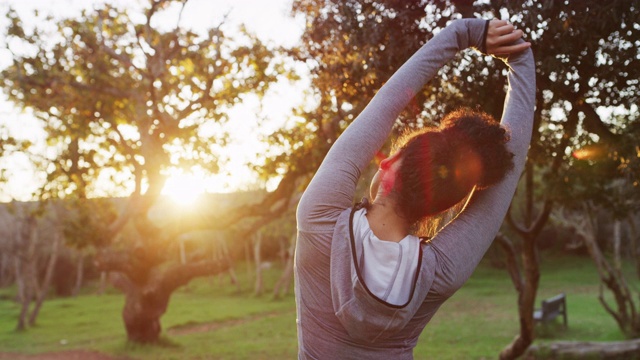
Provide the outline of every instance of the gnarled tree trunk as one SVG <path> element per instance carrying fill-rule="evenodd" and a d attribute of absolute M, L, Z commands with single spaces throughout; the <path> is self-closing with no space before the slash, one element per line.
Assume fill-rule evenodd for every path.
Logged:
<path fill-rule="evenodd" d="M 164 268 L 156 267 L 150 270 L 146 276 L 141 276 L 132 265 L 138 263 L 125 254 L 104 253 L 96 261 L 96 266 L 101 269 L 108 269 L 117 273 L 114 279 L 114 285 L 125 293 L 125 303 L 122 314 L 125 325 L 128 340 L 137 343 L 154 343 L 158 341 L 162 330 L 160 320 L 166 311 L 172 293 L 179 287 L 185 285 L 193 278 L 208 275 L 216 275 L 228 269 L 229 265 L 223 261 L 214 262 L 210 261 L 203 261 L 195 263 L 177 264 Z"/>
<path fill-rule="evenodd" d="M 161 317 L 166 311 L 171 293 L 164 292 L 151 286 L 146 286 L 142 288 L 129 285 L 125 293 L 125 305 L 122 314 L 127 334 L 128 340 L 137 343 L 153 343 L 157 341 L 161 333 Z M 123 289 L 122 285 L 118 286 Z M 124 279 L 119 280 L 124 282 Z"/>

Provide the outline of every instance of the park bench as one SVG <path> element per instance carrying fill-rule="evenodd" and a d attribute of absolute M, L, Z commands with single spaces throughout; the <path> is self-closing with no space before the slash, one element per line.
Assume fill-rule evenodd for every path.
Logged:
<path fill-rule="evenodd" d="M 554 319 L 562 314 L 564 326 L 567 327 L 567 318 L 566 297 L 564 293 L 555 296 L 548 299 L 543 300 L 542 303 L 541 309 L 536 309 L 534 312 L 533 317 L 536 322 L 546 323 L 554 320 Z"/>

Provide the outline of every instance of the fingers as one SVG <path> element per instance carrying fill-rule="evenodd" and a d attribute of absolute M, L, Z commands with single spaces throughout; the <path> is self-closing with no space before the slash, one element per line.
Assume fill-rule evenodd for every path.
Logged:
<path fill-rule="evenodd" d="M 499 56 L 513 54 L 513 53 L 517 53 L 526 49 L 530 47 L 532 43 L 526 42 L 522 43 L 520 43 L 515 45 L 503 46 L 499 47 L 495 49 L 494 54 Z"/>
<path fill-rule="evenodd" d="M 518 40 L 522 38 L 523 34 L 521 30 L 510 34 L 497 37 L 488 37 L 486 41 L 487 51 L 494 51 L 499 48 L 510 45 L 514 43 Z"/>
<path fill-rule="evenodd" d="M 507 33 L 504 35 L 500 36 L 499 41 L 500 39 L 499 43 L 512 43 L 521 38 L 524 34 L 522 30 L 518 30 L 511 32 Z"/>
<path fill-rule="evenodd" d="M 515 29 L 515 28 L 512 24 L 508 23 L 505 25 L 503 25 L 495 28 L 494 31 L 497 35 L 503 35 L 512 33 Z"/>
<path fill-rule="evenodd" d="M 509 23 L 505 20 L 495 19 L 491 19 L 489 25 L 492 27 L 498 27 L 503 26 Z"/>

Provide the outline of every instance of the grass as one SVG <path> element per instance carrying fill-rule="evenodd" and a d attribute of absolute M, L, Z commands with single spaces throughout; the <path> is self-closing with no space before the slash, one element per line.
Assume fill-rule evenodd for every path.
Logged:
<path fill-rule="evenodd" d="M 75 298 L 50 299 L 45 303 L 36 327 L 17 334 L 14 330 L 19 309 L 16 303 L 10 300 L 16 289 L 9 288 L 0 290 L 0 349 L 7 352 L 38 353 L 76 349 L 91 349 L 135 359 L 266 359 L 295 358 L 297 350 L 294 297 L 290 295 L 279 300 L 273 300 L 269 294 L 259 297 L 254 296 L 250 288 L 250 278 L 240 278 L 245 287 L 239 292 L 235 287 L 208 279 L 199 279 L 175 293 L 162 322 L 165 334 L 161 345 L 149 346 L 132 345 L 127 342 L 120 314 L 124 299 L 121 294 L 111 293 L 99 296 L 88 294 Z M 416 359 L 430 358 L 447 359 L 478 359 L 495 358 L 501 349 L 509 343 L 518 332 L 516 293 L 505 271 L 481 265 L 466 285 L 442 306 L 423 333 L 414 353 Z M 597 298 L 599 287 L 597 274 L 589 258 L 565 257 L 548 258 L 542 263 L 538 300 L 563 292 L 567 295 L 569 326 L 566 330 L 559 323 L 537 327 L 537 343 L 565 340 L 600 341 L 620 340 L 624 338 L 610 315 L 605 312 Z M 279 269 L 271 269 L 266 274 L 266 289 L 271 288 L 278 276 Z"/>

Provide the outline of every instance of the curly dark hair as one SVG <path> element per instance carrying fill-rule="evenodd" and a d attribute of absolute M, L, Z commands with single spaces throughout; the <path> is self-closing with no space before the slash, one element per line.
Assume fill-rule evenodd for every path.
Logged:
<path fill-rule="evenodd" d="M 404 135 L 396 146 L 402 159 L 396 178 L 393 192 L 397 199 L 398 212 L 410 222 L 414 223 L 425 217 L 440 214 L 463 200 L 475 188 L 482 189 L 498 183 L 513 167 L 513 155 L 506 147 L 509 138 L 505 129 L 488 114 L 468 109 L 461 109 L 450 113 L 443 118 L 438 128 L 424 129 Z"/>

